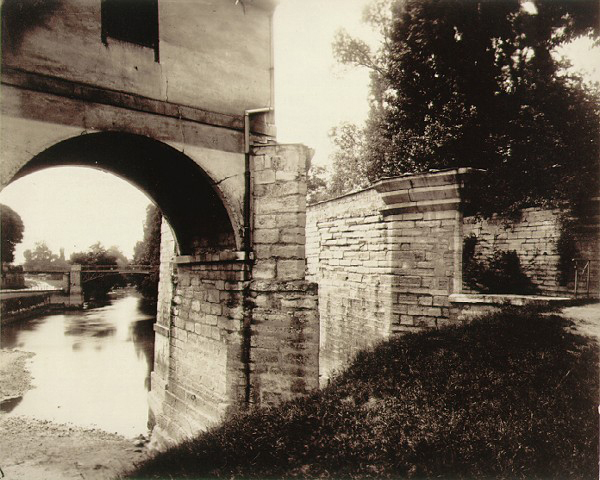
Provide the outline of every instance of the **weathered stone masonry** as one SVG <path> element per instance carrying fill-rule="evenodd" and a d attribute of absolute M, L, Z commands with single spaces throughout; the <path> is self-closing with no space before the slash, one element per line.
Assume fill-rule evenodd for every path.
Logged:
<path fill-rule="evenodd" d="M 559 244 L 562 235 L 567 234 L 572 240 L 573 254 L 579 262 L 580 270 L 585 261 L 590 261 L 590 296 L 597 298 L 600 296 L 600 198 L 594 198 L 588 203 L 582 214 L 574 215 L 559 209 L 528 208 L 521 211 L 518 219 L 511 220 L 497 216 L 484 220 L 473 217 L 465 217 L 463 236 L 473 235 L 477 238 L 476 253 L 482 258 L 492 255 L 495 250 L 513 250 L 517 252 L 523 270 L 543 295 L 564 295 L 572 293 L 574 289 L 574 264 L 570 263 L 570 258 L 565 259 L 569 268 L 566 274 L 566 282 L 561 284 L 560 279 L 561 272 L 559 268 L 560 258 Z M 565 233 L 562 225 L 565 219 L 569 219 L 569 225 Z M 583 284 L 586 288 L 585 277 Z"/>
<path fill-rule="evenodd" d="M 100 0 L 62 0 L 49 5 L 44 14 L 27 17 L 21 8 L 3 17 L 2 41 L 2 72 L 0 189 L 21 177 L 44 168 L 68 165 L 100 168 L 127 180 L 151 197 L 169 223 L 163 225 L 155 364 L 149 398 L 157 444 L 176 442 L 221 420 L 229 411 L 255 404 L 268 404 L 305 394 L 318 385 L 318 324 L 315 287 L 304 280 L 304 244 L 307 150 L 300 146 L 274 146 L 272 19 L 276 1 L 254 0 L 244 5 L 232 0 L 159 1 L 152 30 L 159 36 L 139 46 L 111 30 Z M 3 14 L 17 3 L 3 2 Z M 247 158 L 248 145 L 266 145 L 255 148 Z M 250 173 L 252 192 L 246 186 Z M 249 205 L 252 225 L 247 221 Z"/>
<path fill-rule="evenodd" d="M 156 356 L 150 405 L 156 424 L 154 435 L 158 442 L 176 441 L 217 422 L 229 412 L 247 405 L 268 405 L 305 394 L 318 387 L 318 347 L 319 337 L 316 286 L 305 281 L 305 211 L 307 148 L 299 145 L 255 147 L 252 158 L 253 249 L 251 253 L 225 249 L 185 256 L 175 256 L 175 242 L 164 224 L 161 251 L 161 278 L 156 336 Z"/>
<path fill-rule="evenodd" d="M 316 285 L 305 280 L 306 175 L 310 156 L 309 149 L 300 145 L 282 145 L 271 147 L 255 147 L 253 154 L 253 238 L 255 262 L 249 287 L 252 322 L 252 341 L 250 355 L 251 369 L 251 401 L 260 404 L 289 399 L 299 394 L 304 394 L 318 387 L 319 319 L 317 309 Z"/>
<path fill-rule="evenodd" d="M 449 323 L 449 294 L 460 291 L 460 263 L 462 252 L 462 217 L 460 211 L 460 190 L 468 168 L 432 174 L 409 176 L 383 180 L 370 189 L 309 207 L 307 233 L 308 277 L 319 284 L 319 307 L 321 327 L 320 360 L 320 375 L 322 384 L 336 371 L 347 365 L 357 352 L 397 332 L 415 330 Z"/>
<path fill-rule="evenodd" d="M 469 168 L 427 174 L 407 176 L 383 180 L 370 188 L 308 207 L 307 227 L 307 277 L 319 284 L 320 340 L 320 378 L 323 385 L 336 372 L 346 367 L 356 353 L 394 334 L 463 321 L 485 312 L 497 310 L 499 305 L 508 302 L 519 305 L 549 301 L 547 297 L 483 295 L 462 294 L 462 254 L 464 237 L 473 234 L 479 238 L 478 251 L 485 256 L 493 250 L 516 250 L 527 274 L 546 296 L 572 292 L 572 281 L 566 288 L 558 285 L 558 244 L 561 233 L 560 220 L 563 216 L 559 210 L 542 211 L 535 209 L 523 210 L 520 221 L 511 223 L 497 217 L 484 221 L 470 217 L 463 219 L 461 207 L 461 191 L 470 174 Z M 583 258 L 592 259 L 592 269 L 599 261 L 600 236 L 598 200 L 593 199 L 585 214 L 575 219 L 570 232 L 575 240 L 576 249 Z M 597 266 L 591 277 L 591 296 L 598 295 Z"/>

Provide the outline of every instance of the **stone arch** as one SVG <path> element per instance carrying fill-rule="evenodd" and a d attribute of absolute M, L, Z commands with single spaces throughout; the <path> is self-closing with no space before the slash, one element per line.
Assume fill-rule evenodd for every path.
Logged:
<path fill-rule="evenodd" d="M 46 168 L 62 166 L 80 166 L 100 169 L 121 177 L 147 194 L 160 209 L 173 230 L 180 254 L 191 255 L 204 251 L 231 249 L 239 249 L 241 242 L 241 226 L 237 225 L 227 201 L 218 186 L 196 162 L 180 151 L 162 142 L 141 135 L 117 132 L 101 132 L 76 136 L 59 142 L 36 155 L 19 170 L 10 181 Z"/>

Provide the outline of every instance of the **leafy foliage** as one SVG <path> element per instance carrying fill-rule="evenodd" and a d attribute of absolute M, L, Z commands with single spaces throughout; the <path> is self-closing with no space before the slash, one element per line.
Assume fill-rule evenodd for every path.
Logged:
<path fill-rule="evenodd" d="M 557 317 L 508 311 L 467 325 L 407 335 L 382 344 L 374 350 L 359 354 L 355 362 L 328 387 L 309 397 L 286 403 L 278 408 L 262 409 L 237 415 L 210 431 L 154 457 L 129 474 L 128 478 L 450 478 L 591 478 L 597 474 L 598 429 L 596 423 L 598 380 L 598 347 L 596 343 L 566 332 L 564 321 Z"/>
<path fill-rule="evenodd" d="M 64 254 L 64 249 L 61 248 L 59 254 L 54 254 L 45 242 L 36 242 L 33 250 L 27 249 L 24 253 L 25 262 L 23 267 L 27 270 L 48 270 L 61 269 L 68 270 L 70 265 L 66 260 Z"/>
<path fill-rule="evenodd" d="M 468 166 L 484 169 L 470 193 L 477 201 L 471 204 L 477 212 L 513 211 L 521 207 L 566 201 L 574 205 L 598 189 L 598 161 L 600 130 L 600 95 L 597 87 L 585 85 L 580 78 L 566 74 L 562 63 L 552 53 L 553 49 L 579 35 L 592 35 L 592 28 L 598 27 L 598 5 L 596 1 L 536 0 L 525 9 L 521 1 L 395 0 L 386 15 L 389 2 L 375 2 L 382 13 L 368 17 L 382 31 L 383 43 L 379 50 L 370 53 L 366 45 L 343 34 L 338 35 L 333 47 L 340 61 L 371 68 L 371 111 L 365 130 L 367 146 L 365 150 L 369 180 L 403 173 Z"/>
<path fill-rule="evenodd" d="M 329 192 L 331 196 L 338 196 L 350 191 L 366 187 L 368 183 L 366 174 L 368 169 L 364 159 L 365 144 L 364 138 L 361 134 L 360 129 L 355 124 L 347 123 L 342 123 L 339 126 L 332 128 L 329 135 L 333 142 L 335 149 L 331 156 L 334 171 L 329 188 Z"/>
<path fill-rule="evenodd" d="M 109 291 L 116 287 L 122 287 L 126 285 L 126 280 L 120 273 L 114 273 L 109 275 L 104 275 L 98 278 L 86 279 L 85 274 L 82 274 L 82 288 L 84 295 L 86 301 L 91 299 L 100 300 L 105 299 Z M 101 243 L 99 242 L 89 247 L 88 252 L 79 252 L 71 254 L 70 261 L 73 264 L 88 265 L 119 266 L 119 259 L 120 255 L 113 253 L 103 247 Z M 114 249 L 117 247 L 110 247 Z"/>
<path fill-rule="evenodd" d="M 507 251 L 499 250 L 494 251 L 490 258 L 480 259 L 476 252 L 477 237 L 472 235 L 464 239 L 463 252 L 463 281 L 470 288 L 478 292 L 496 294 L 536 294 L 540 291 L 525 274 L 516 251 L 512 250 Z"/>
<path fill-rule="evenodd" d="M 327 174 L 326 169 L 320 166 L 311 166 L 307 179 L 308 193 L 308 202 L 313 203 L 340 196 L 351 191 L 360 189 L 369 185 L 366 174 L 368 166 L 365 162 L 365 144 L 363 131 L 355 124 L 344 122 L 330 130 L 329 136 L 335 148 L 329 158 L 332 163 L 333 173 L 330 178 L 326 178 Z"/>
<path fill-rule="evenodd" d="M 329 198 L 327 181 L 325 177 L 326 175 L 326 171 L 325 167 L 313 164 L 308 171 L 307 176 L 307 202 L 311 204 L 325 200 Z"/>
<path fill-rule="evenodd" d="M 21 242 L 23 238 L 24 226 L 21 218 L 18 213 L 6 205 L 0 204 L 0 218 L 1 248 L 1 261 L 3 262 L 10 263 L 14 261 L 14 252 L 17 244 Z"/>
<path fill-rule="evenodd" d="M 149 205 L 146 210 L 146 218 L 144 224 L 144 237 L 142 241 L 137 242 L 134 248 L 134 263 L 140 265 L 152 265 L 152 270 L 148 275 L 136 280 L 136 287 L 147 300 L 156 301 L 158 296 L 158 290 L 160 259 L 161 227 L 162 215 L 159 209 L 153 205 Z"/>

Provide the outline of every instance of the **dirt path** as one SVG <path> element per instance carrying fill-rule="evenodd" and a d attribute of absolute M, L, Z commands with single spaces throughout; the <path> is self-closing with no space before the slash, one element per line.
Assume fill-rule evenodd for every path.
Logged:
<path fill-rule="evenodd" d="M 572 327 L 576 332 L 588 337 L 595 338 L 600 344 L 600 303 L 595 303 L 586 305 L 566 307 L 562 309 L 561 314 L 564 317 L 574 322 L 574 326 Z"/>
<path fill-rule="evenodd" d="M 130 439 L 96 429 L 88 429 L 24 417 L 12 416 L 0 411 L 0 467 L 5 480 L 45 480 L 84 479 L 101 480 L 114 478 L 121 472 L 130 468 L 148 455 L 143 441 Z M 31 378 L 27 370 L 26 360 L 33 354 L 12 350 L 0 350 L 0 400 L 5 401 L 20 398 L 31 386 Z"/>

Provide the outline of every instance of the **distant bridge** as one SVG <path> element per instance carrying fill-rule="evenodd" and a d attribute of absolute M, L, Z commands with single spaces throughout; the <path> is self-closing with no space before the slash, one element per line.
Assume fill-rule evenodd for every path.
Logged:
<path fill-rule="evenodd" d="M 151 265 L 128 265 L 123 267 L 116 265 L 79 265 L 82 273 L 89 273 L 132 274 L 149 274 L 154 267 Z M 23 274 L 51 274 L 70 273 L 72 268 L 59 268 L 31 269 L 23 268 Z"/>
<path fill-rule="evenodd" d="M 73 264 L 69 269 L 61 268 L 29 269 L 24 268 L 23 275 L 62 274 L 64 279 L 64 283 L 61 289 L 67 293 L 75 293 L 75 295 L 80 295 L 80 290 L 82 284 L 93 280 L 99 278 L 112 275 L 123 274 L 147 275 L 156 267 L 149 265 L 129 265 L 125 266 L 111 265 L 87 265 Z"/>

